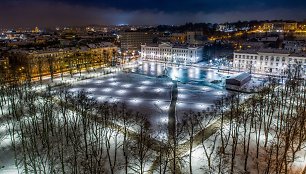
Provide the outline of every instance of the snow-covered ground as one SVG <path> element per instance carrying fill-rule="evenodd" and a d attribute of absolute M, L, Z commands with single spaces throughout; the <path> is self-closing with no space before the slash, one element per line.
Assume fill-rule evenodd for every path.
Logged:
<path fill-rule="evenodd" d="M 89 93 L 90 96 L 94 98 L 99 102 L 120 103 L 125 103 L 129 109 L 144 114 L 150 122 L 155 130 L 160 130 L 160 128 L 167 125 L 168 113 L 171 97 L 171 90 L 173 83 L 170 79 L 166 78 L 149 77 L 142 75 L 130 73 L 117 73 L 111 75 L 103 76 L 96 78 L 79 81 L 73 84 L 69 91 L 71 92 L 75 92 L 83 90 Z M 189 111 L 200 112 L 214 105 L 214 102 L 227 94 L 227 91 L 206 86 L 198 86 L 179 83 L 178 86 L 178 101 L 176 107 L 177 118 L 180 120 L 184 117 L 184 113 L 188 113 Z"/>
<path fill-rule="evenodd" d="M 0 127 L 0 138 L 1 136 L 0 145 L 0 173 L 9 174 L 17 174 L 18 172 L 18 170 L 16 166 L 15 165 L 15 158 L 14 153 L 11 146 L 11 140 L 10 136 L 7 131 L 8 127 L 7 128 L 7 124 L 1 124 Z"/>

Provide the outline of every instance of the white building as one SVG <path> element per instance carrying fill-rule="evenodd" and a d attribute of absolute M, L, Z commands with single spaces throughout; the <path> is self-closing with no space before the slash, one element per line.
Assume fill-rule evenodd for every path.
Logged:
<path fill-rule="evenodd" d="M 161 44 L 148 46 L 150 45 L 141 45 L 141 56 L 142 60 L 165 62 L 183 64 L 191 64 L 196 63 L 202 60 L 203 54 L 203 48 L 201 47 L 193 47 L 187 46 L 189 47 L 183 46 L 175 46 L 171 44 L 167 43 L 163 43 Z"/>
<path fill-rule="evenodd" d="M 258 73 L 274 75 L 283 75 L 287 74 L 289 69 L 292 70 L 296 69 L 298 66 L 300 73 L 300 75 L 305 76 L 306 64 L 306 54 L 298 53 L 290 54 L 290 52 L 285 50 L 267 49 L 265 50 L 239 50 L 234 52 L 234 56 L 233 67 L 240 71 L 247 71 L 251 73 Z"/>

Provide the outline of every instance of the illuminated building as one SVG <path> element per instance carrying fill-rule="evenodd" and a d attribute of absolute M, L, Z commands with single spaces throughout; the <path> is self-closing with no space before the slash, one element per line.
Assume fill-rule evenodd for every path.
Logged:
<path fill-rule="evenodd" d="M 176 46 L 169 43 L 161 43 L 163 44 L 155 45 L 142 45 L 141 48 L 141 56 L 142 60 L 158 61 L 162 62 L 166 62 L 182 64 L 191 64 L 196 63 L 202 60 L 203 54 L 203 48 L 201 47 L 181 46 Z"/>
<path fill-rule="evenodd" d="M 16 60 L 22 62 L 23 66 L 28 66 L 33 77 L 40 75 L 47 75 L 51 72 L 50 67 L 52 66 L 53 73 L 58 73 L 67 71 L 71 69 L 77 70 L 83 68 L 98 67 L 107 63 L 111 62 L 116 55 L 118 50 L 115 46 L 107 44 L 101 44 L 97 45 L 93 44 L 89 44 L 88 46 L 84 46 L 79 48 L 72 47 L 62 48 L 48 48 L 43 50 L 39 50 L 33 51 L 16 49 L 18 50 L 12 50 L 10 59 L 16 61 Z"/>
<path fill-rule="evenodd" d="M 270 49 L 260 50 L 238 50 L 234 52 L 234 58 L 233 67 L 240 71 L 247 71 L 252 73 L 256 73 L 276 75 L 285 75 L 289 69 L 293 69 L 299 66 L 300 68 L 301 74 L 305 75 L 306 65 L 306 54 L 298 53 L 291 53 L 286 50 Z"/>
<path fill-rule="evenodd" d="M 298 26 L 299 25 L 295 22 L 275 22 L 271 23 L 264 23 L 262 29 L 264 30 L 262 31 L 275 32 L 286 32 L 293 31 L 297 30 Z"/>

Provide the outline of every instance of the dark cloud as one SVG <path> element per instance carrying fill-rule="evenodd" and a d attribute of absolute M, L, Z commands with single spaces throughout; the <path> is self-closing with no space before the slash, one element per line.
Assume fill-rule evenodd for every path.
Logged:
<path fill-rule="evenodd" d="M 181 24 L 187 22 L 221 22 L 241 20 L 266 19 L 292 19 L 301 20 L 306 18 L 306 1 L 302 0 L 289 1 L 287 0 L 257 0 L 253 1 L 241 0 L 188 0 L 184 1 L 178 0 L 91 0 L 24 0 L 1 0 L 0 13 L 0 26 L 18 27 L 19 26 L 53 26 L 99 24 L 118 24 L 122 23 L 129 24 Z"/>
<path fill-rule="evenodd" d="M 67 3 L 75 5 L 76 4 L 83 6 L 88 6 L 100 8 L 114 8 L 128 11 L 147 10 L 153 11 L 174 12 L 203 12 L 207 13 L 212 12 L 216 12 L 240 10 L 248 11 L 249 10 L 262 10 L 280 8 L 306 8 L 306 0 L 296 0 L 292 1 L 288 0 L 84 0 L 54 0 L 51 2 L 60 2 Z"/>

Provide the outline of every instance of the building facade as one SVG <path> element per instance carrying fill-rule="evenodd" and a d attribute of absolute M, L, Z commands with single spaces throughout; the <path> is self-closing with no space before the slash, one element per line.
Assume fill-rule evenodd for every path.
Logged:
<path fill-rule="evenodd" d="M 257 73 L 273 75 L 280 75 L 284 76 L 290 71 L 298 69 L 300 75 L 305 77 L 306 63 L 306 54 L 298 53 L 291 54 L 289 51 L 283 50 L 269 49 L 267 50 L 239 50 L 234 52 L 234 56 L 233 67 L 234 68 L 240 71 L 246 71 L 252 73 Z"/>
<path fill-rule="evenodd" d="M 152 44 L 155 36 L 154 33 L 146 32 L 141 32 L 131 31 L 127 31 L 129 32 L 124 32 L 120 33 L 120 35 L 121 49 L 125 51 L 135 51 L 140 50 L 142 44 Z"/>
<path fill-rule="evenodd" d="M 161 44 L 148 46 L 150 45 L 142 45 L 141 48 L 141 56 L 142 60 L 146 60 L 164 62 L 174 63 L 181 64 L 191 64 L 196 63 L 202 60 L 203 56 L 203 48 L 201 47 L 180 46 L 177 46 L 167 43 L 163 43 Z"/>
<path fill-rule="evenodd" d="M 264 23 L 262 27 L 263 30 L 269 32 L 286 32 L 293 31 L 297 30 L 298 26 L 299 25 L 295 22 L 273 22 L 271 23 Z"/>
<path fill-rule="evenodd" d="M 186 32 L 186 41 L 188 44 L 195 45 L 200 45 L 204 44 L 207 39 L 204 35 L 203 32 L 199 31 L 192 31 L 190 32 Z"/>
<path fill-rule="evenodd" d="M 58 73 L 70 71 L 70 70 L 74 72 L 84 68 L 88 69 L 94 67 L 99 67 L 110 64 L 110 63 L 116 56 L 118 49 L 116 46 L 107 44 L 108 45 L 101 44 L 97 45 L 92 44 L 78 48 L 73 47 L 71 48 L 48 48 L 44 50 L 38 50 L 34 51 L 30 50 L 21 50 L 19 49 L 11 51 L 9 59 L 13 62 L 20 62 L 21 69 L 25 68 L 30 72 L 33 77 L 44 75 L 49 75 L 51 72 L 55 74 Z"/>
<path fill-rule="evenodd" d="M 289 51 L 292 52 L 306 52 L 306 42 L 304 41 L 285 41 L 283 42 L 284 46 L 284 49 Z"/>

